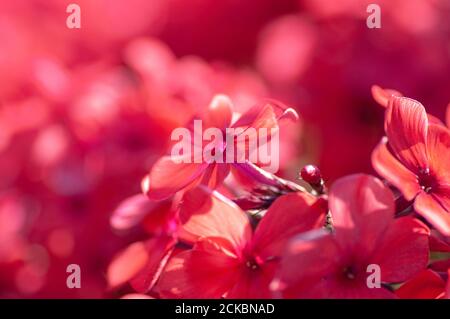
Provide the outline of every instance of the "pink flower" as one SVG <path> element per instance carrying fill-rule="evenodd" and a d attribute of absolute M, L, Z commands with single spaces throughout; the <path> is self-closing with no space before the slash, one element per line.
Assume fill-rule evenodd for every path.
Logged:
<path fill-rule="evenodd" d="M 207 201 L 197 198 L 205 195 L 199 189 L 193 199 L 186 204 L 185 210 L 180 212 L 183 224 L 184 240 L 193 243 L 193 248 L 172 257 L 164 271 L 157 288 L 162 297 L 181 298 L 271 298 L 269 286 L 278 267 L 285 244 L 293 235 L 323 226 L 325 218 L 325 201 L 304 193 L 291 193 L 278 198 L 272 205 L 253 232 L 248 216 L 242 210 L 216 192 Z"/>
<path fill-rule="evenodd" d="M 367 285 L 369 265 L 379 266 L 380 278 L 382 284 L 401 282 L 410 278 L 426 267 L 428 260 L 428 241 L 429 229 L 419 221 L 410 217 L 394 219 L 394 197 L 390 190 L 379 180 L 372 176 L 360 174 L 348 176 L 337 181 L 332 185 L 329 196 L 329 205 L 332 217 L 333 233 L 322 230 L 309 232 L 298 236 L 289 244 L 277 278 L 271 286 L 284 297 L 335 298 L 391 298 L 395 295 L 383 286 L 372 288 Z"/>
<path fill-rule="evenodd" d="M 450 131 L 442 125 L 430 124 L 424 108 L 419 102 L 407 98 L 392 96 L 386 111 L 385 128 L 387 139 L 383 139 L 373 152 L 372 159 L 373 166 L 378 173 L 399 189 L 407 200 L 414 200 L 414 209 L 436 228 L 446 236 L 450 235 L 450 177 L 449 173 L 450 163 Z"/>
<path fill-rule="evenodd" d="M 178 191 L 190 189 L 200 184 L 205 185 L 212 189 L 220 185 L 227 176 L 230 170 L 230 164 L 225 162 L 223 163 L 202 161 L 201 163 L 196 163 L 192 158 L 193 154 L 188 154 L 188 163 L 183 163 L 175 162 L 172 156 L 163 156 L 155 163 L 150 172 L 149 176 L 150 186 L 147 194 L 151 200 L 158 200 L 165 199 L 173 195 Z M 261 105 L 256 106 L 244 114 L 235 122 L 231 126 L 233 113 L 231 101 L 226 96 L 218 95 L 211 102 L 204 118 L 206 128 L 211 127 L 215 127 L 224 130 L 229 127 L 246 129 L 251 128 L 257 130 L 261 128 L 266 128 L 269 130 L 272 128 L 278 129 L 278 124 L 280 120 L 288 116 L 297 118 L 297 114 L 291 109 L 287 109 L 279 105 L 278 102 L 266 101 Z M 203 154 L 203 148 L 194 145 L 194 153 L 198 153 Z M 235 146 L 222 144 L 222 155 L 225 156 L 226 148 Z"/>
<path fill-rule="evenodd" d="M 435 272 L 428 269 L 421 272 L 406 282 L 398 289 L 395 292 L 398 297 L 404 299 L 433 299 L 450 298 L 450 284 L 446 284 L 442 277 Z"/>

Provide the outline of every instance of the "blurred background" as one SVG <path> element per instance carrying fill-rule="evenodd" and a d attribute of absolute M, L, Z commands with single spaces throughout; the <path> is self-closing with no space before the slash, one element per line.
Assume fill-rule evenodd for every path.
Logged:
<path fill-rule="evenodd" d="M 312 163 L 320 167 L 327 182 L 346 174 L 357 172 L 371 172 L 370 153 L 383 134 L 383 108 L 372 100 L 370 89 L 373 84 L 396 90 L 423 103 L 429 112 L 442 119 L 450 97 L 450 2 L 446 0 L 219 0 L 73 0 L 16 0 L 0 2 L 0 298 L 99 298 L 112 296 L 106 285 L 105 269 L 114 254 L 135 238 L 113 233 L 108 225 L 111 212 L 125 198 L 138 192 L 141 179 L 158 156 L 164 154 L 170 132 L 204 109 L 215 93 L 226 93 L 232 98 L 238 112 L 243 112 L 259 99 L 266 97 L 278 99 L 299 111 L 301 122 L 284 130 L 280 175 L 294 179 L 303 164 Z M 73 263 L 81 265 L 82 289 L 67 289 L 66 266 Z M 381 6 L 381 29 L 370 29 L 366 27 L 367 5 L 375 2 Z M 66 8 L 72 2 L 81 7 L 81 29 L 68 29 Z"/>

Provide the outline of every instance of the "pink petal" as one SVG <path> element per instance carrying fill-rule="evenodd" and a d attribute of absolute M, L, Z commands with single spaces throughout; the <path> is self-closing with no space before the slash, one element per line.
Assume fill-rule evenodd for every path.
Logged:
<path fill-rule="evenodd" d="M 394 298 L 396 296 L 384 288 L 376 289 L 368 289 L 364 275 L 352 280 L 343 279 L 342 271 L 346 261 L 351 260 L 337 245 L 334 236 L 325 232 L 324 230 L 318 230 L 300 235 L 290 243 L 285 257 L 283 261 L 280 274 L 272 284 L 273 289 L 281 291 L 283 297 L 292 298 Z"/>
<path fill-rule="evenodd" d="M 280 197 L 272 204 L 263 218 L 257 226 L 252 242 L 255 253 L 262 254 L 266 257 L 275 256 L 280 256 L 284 248 L 285 243 L 294 235 L 324 226 L 327 209 L 327 204 L 325 200 L 305 193 L 296 192 L 287 194 Z"/>
<path fill-rule="evenodd" d="M 141 223 L 143 228 L 150 234 L 154 235 L 169 234 L 173 234 L 177 230 L 178 222 L 178 215 L 177 202 L 175 198 L 171 200 L 157 201 L 158 205 L 148 214 L 144 218 Z"/>
<path fill-rule="evenodd" d="M 250 143 L 244 142 L 242 138 L 239 138 L 239 136 L 248 136 L 249 141 L 269 141 L 272 137 L 272 133 L 278 133 L 279 128 L 277 119 L 273 109 L 270 105 L 265 105 L 263 109 L 258 113 L 251 123 L 245 123 L 249 126 L 235 126 L 240 125 L 245 122 L 242 118 L 233 126 L 243 128 L 243 132 L 242 132 L 235 137 L 235 146 L 236 154 L 245 154 L 245 159 L 248 160 L 250 153 L 256 150 L 250 149 Z M 236 160 L 242 161 L 242 159 L 238 159 Z M 263 128 L 267 131 L 261 130 Z M 276 132 L 272 132 L 273 129 Z M 244 119 L 246 116 L 244 114 Z"/>
<path fill-rule="evenodd" d="M 386 108 L 388 105 L 389 100 L 392 96 L 396 96 L 401 97 L 404 95 L 399 92 L 395 90 L 391 89 L 384 89 L 379 86 L 375 85 L 373 85 L 371 89 L 372 95 L 375 101 L 382 106 Z M 430 124 L 431 123 L 442 125 L 442 123 L 439 119 L 434 116 L 430 114 L 427 114 L 428 119 Z"/>
<path fill-rule="evenodd" d="M 245 134 L 249 137 L 250 140 L 254 139 L 260 141 L 270 141 L 274 134 L 278 134 L 279 130 L 279 123 L 284 120 L 298 121 L 298 115 L 295 110 L 289 108 L 277 101 L 268 99 L 265 99 L 253 107 L 238 119 L 238 121 L 233 124 L 233 128 L 240 128 L 244 130 L 240 135 Z M 248 154 L 255 150 L 249 150 L 249 143 L 237 143 L 239 137 L 235 137 L 235 147 L 237 154 L 241 153 L 246 154 L 246 159 L 248 159 Z M 250 128 L 256 129 L 254 131 L 248 129 Z M 252 136 L 257 133 L 256 137 Z M 262 143 L 257 146 L 262 146 Z"/>
<path fill-rule="evenodd" d="M 149 258 L 145 243 L 143 242 L 135 242 L 127 247 L 116 255 L 111 263 L 108 267 L 107 272 L 107 277 L 108 283 L 111 288 L 114 288 L 121 285 L 125 283 L 131 279 L 142 270 L 149 260 Z"/>
<path fill-rule="evenodd" d="M 283 106 L 278 107 L 276 102 L 272 102 L 268 100 L 264 100 L 251 108 L 240 117 L 232 126 L 236 128 L 239 127 L 245 128 L 248 127 L 255 127 L 254 124 L 261 124 L 265 123 L 270 126 L 263 126 L 270 128 L 276 125 L 276 115 L 274 107 L 278 110 L 284 109 Z"/>
<path fill-rule="evenodd" d="M 375 148 L 372 154 L 372 164 L 377 173 L 386 179 L 401 191 L 407 200 L 412 200 L 421 189 L 416 176 L 394 157 L 387 147 L 387 140 L 383 139 Z"/>
<path fill-rule="evenodd" d="M 326 280 L 326 295 L 324 295 L 325 298 L 340 299 L 395 299 L 396 295 L 383 287 L 377 288 L 369 288 L 365 280 L 359 280 L 347 282 L 345 280 L 343 283 L 338 274 L 337 278 L 336 276 Z"/>
<path fill-rule="evenodd" d="M 431 114 L 427 113 L 428 121 L 429 124 L 437 125 L 441 126 L 445 126 L 445 124 L 438 118 Z"/>
<path fill-rule="evenodd" d="M 434 261 L 428 267 L 433 270 L 439 272 L 446 272 L 449 268 L 450 270 L 450 258 L 447 259 Z"/>
<path fill-rule="evenodd" d="M 424 270 L 418 274 L 410 280 L 403 284 L 400 288 L 395 291 L 395 293 L 399 298 L 406 299 L 433 299 L 440 298 L 444 295 L 444 291 L 445 283 L 439 275 L 434 272 L 430 270 Z"/>
<path fill-rule="evenodd" d="M 192 250 L 183 252 L 171 258 L 162 275 L 158 286 L 158 290 L 163 298 L 220 298 L 232 288 L 240 274 L 238 259 L 223 252 L 220 240 L 210 239 L 202 239 L 202 241 L 208 243 Z"/>
<path fill-rule="evenodd" d="M 121 297 L 121 299 L 155 299 L 147 295 L 143 294 L 133 293 L 129 293 L 131 294 L 127 294 Z"/>
<path fill-rule="evenodd" d="M 446 127 L 435 125 L 430 125 L 428 130 L 427 149 L 427 153 L 429 161 L 430 170 L 435 174 L 440 183 L 445 183 L 450 185 L 450 131 Z"/>
<path fill-rule="evenodd" d="M 158 279 L 174 248 L 176 242 L 171 236 L 158 236 L 160 237 L 155 237 L 149 240 L 145 243 L 146 249 L 148 253 L 148 259 L 145 265 L 133 278 L 130 282 L 131 285 L 137 292 L 144 293 L 148 292 L 154 285 Z"/>
<path fill-rule="evenodd" d="M 412 277 L 427 267 L 429 256 L 429 230 L 423 223 L 412 217 L 403 217 L 395 220 L 384 234 L 382 239 L 377 244 L 377 249 L 370 263 L 378 264 L 381 269 L 381 278 L 383 282 L 391 283 L 404 281 Z"/>
<path fill-rule="evenodd" d="M 442 203 L 437 196 L 423 192 L 417 196 L 415 200 L 414 205 L 415 210 L 421 215 L 440 232 L 445 236 L 450 236 L 450 215 L 448 211 L 443 207 Z"/>
<path fill-rule="evenodd" d="M 286 252 L 282 260 L 278 274 L 272 283 L 271 287 L 277 297 L 277 293 L 286 298 L 318 298 L 323 297 L 325 293 L 322 279 L 327 275 L 334 273 L 339 265 L 339 250 L 332 235 L 324 230 L 314 230 L 298 236 L 291 240 L 287 247 Z"/>
<path fill-rule="evenodd" d="M 221 237 L 226 239 L 236 247 L 242 247 L 250 240 L 252 231 L 247 215 L 234 203 L 217 192 L 210 193 L 206 190 L 200 188 L 196 188 L 185 194 L 180 211 L 180 218 L 184 234 L 180 235 L 182 239 L 189 241 L 194 241 L 201 237 Z"/>
<path fill-rule="evenodd" d="M 272 293 L 270 289 L 270 284 L 278 267 L 278 262 L 274 261 L 263 264 L 257 271 L 247 268 L 241 271 L 241 276 L 237 279 L 233 288 L 227 293 L 225 297 L 231 299 L 269 299 L 273 297 Z"/>
<path fill-rule="evenodd" d="M 232 112 L 233 106 L 231 101 L 228 96 L 219 94 L 219 95 L 214 96 L 209 106 L 207 116 L 207 121 L 208 127 L 214 127 L 220 129 L 224 129 L 230 126 L 232 117 Z"/>
<path fill-rule="evenodd" d="M 404 96 L 399 92 L 398 91 L 391 89 L 384 89 L 377 85 L 373 85 L 371 88 L 371 92 L 374 99 L 377 103 L 384 107 L 388 106 L 389 99 L 393 96 L 400 96 L 398 97 Z"/>
<path fill-rule="evenodd" d="M 257 129 L 263 127 L 269 129 L 278 127 L 278 122 L 282 120 L 290 120 L 294 122 L 297 121 L 299 117 L 297 113 L 294 109 L 290 108 L 278 101 L 269 99 L 264 99 L 254 106 L 240 117 L 233 125 L 233 127 L 241 127 L 245 128 L 248 127 L 252 127 Z"/>
<path fill-rule="evenodd" d="M 199 178 L 209 164 L 205 163 L 175 163 L 170 156 L 164 156 L 159 159 L 152 168 L 150 174 L 149 173 L 150 183 L 148 193 L 149 198 L 153 200 L 159 200 L 166 199 L 173 195 L 177 192 L 188 186 Z"/>
<path fill-rule="evenodd" d="M 442 236 L 439 232 L 432 230 L 430 240 L 430 251 L 439 252 L 450 252 L 450 237 L 446 237 Z"/>
<path fill-rule="evenodd" d="M 355 174 L 340 179 L 335 182 L 330 189 L 329 196 L 329 205 L 332 216 L 333 226 L 340 229 L 335 233 L 341 245 L 350 249 L 354 249 L 363 255 L 369 255 L 374 248 L 378 239 L 384 232 L 393 219 L 395 206 L 393 193 L 378 179 L 372 176 L 363 174 Z"/>
<path fill-rule="evenodd" d="M 213 163 L 215 164 L 210 164 L 206 170 L 202 178 L 201 183 L 211 189 L 215 189 L 220 186 L 228 175 L 230 171 L 230 165 L 225 163 Z"/>
<path fill-rule="evenodd" d="M 128 229 L 137 225 L 142 221 L 144 217 L 152 211 L 158 204 L 154 202 L 150 201 L 148 197 L 142 194 L 138 194 L 124 200 L 116 209 L 113 213 L 110 222 L 112 227 L 116 229 L 121 230 Z"/>
<path fill-rule="evenodd" d="M 386 111 L 385 124 L 385 130 L 394 153 L 402 162 L 407 168 L 416 173 L 421 169 L 428 167 L 428 163 L 426 151 L 428 120 L 424 107 L 417 101 L 407 98 L 393 96 L 389 101 L 388 107 Z"/>

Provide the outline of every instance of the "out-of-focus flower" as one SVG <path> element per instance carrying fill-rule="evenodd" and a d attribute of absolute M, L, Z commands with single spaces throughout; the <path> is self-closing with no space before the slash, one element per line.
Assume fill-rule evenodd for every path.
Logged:
<path fill-rule="evenodd" d="M 269 90 L 260 75 L 249 67 L 236 68 L 223 61 L 213 61 L 209 63 L 197 56 L 186 56 L 177 59 L 171 49 L 164 43 L 154 38 L 140 38 L 131 42 L 125 49 L 124 58 L 126 62 L 138 77 L 140 90 L 145 100 L 145 108 L 149 117 L 159 128 L 158 132 L 167 136 L 176 128 L 184 126 L 194 118 L 202 117 L 206 112 L 211 101 L 218 92 L 228 96 L 233 102 L 233 113 L 236 117 L 247 112 L 263 98 L 269 96 Z M 292 165 L 295 158 L 301 151 L 299 140 L 301 132 L 299 122 L 286 122 L 280 129 L 280 146 L 283 150 L 280 155 L 280 161 L 283 169 Z"/>
<path fill-rule="evenodd" d="M 317 38 L 317 34 L 313 25 L 306 19 L 295 15 L 290 16 L 285 16 L 273 22 L 263 30 L 256 60 L 257 67 L 267 79 L 279 86 L 293 83 L 299 79 L 306 71 L 312 61 L 313 54 Z"/>
<path fill-rule="evenodd" d="M 385 128 L 387 136 L 387 142 L 385 138 L 374 151 L 372 159 L 375 170 L 401 191 L 407 200 L 414 200 L 414 209 L 425 218 L 435 227 L 446 236 L 450 236 L 450 177 L 448 172 L 450 167 L 450 131 L 444 126 L 433 124 L 428 124 L 428 119 L 424 107 L 418 102 L 407 98 L 397 97 L 391 97 L 386 113 Z"/>
<path fill-rule="evenodd" d="M 367 267 L 372 264 L 379 266 L 382 284 L 402 282 L 411 278 L 426 267 L 428 260 L 428 241 L 429 229 L 419 221 L 410 217 L 394 219 L 394 199 L 390 190 L 379 180 L 368 175 L 352 175 L 338 180 L 332 185 L 329 195 L 329 205 L 332 218 L 333 234 L 324 230 L 309 232 L 294 239 L 289 245 L 278 276 L 271 286 L 285 297 L 339 298 L 391 298 L 395 295 L 383 286 L 370 288 L 367 283 Z"/>

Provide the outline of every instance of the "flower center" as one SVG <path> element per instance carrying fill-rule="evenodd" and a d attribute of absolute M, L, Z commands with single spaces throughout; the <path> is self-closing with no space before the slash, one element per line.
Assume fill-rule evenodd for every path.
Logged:
<path fill-rule="evenodd" d="M 343 274 L 346 279 L 354 280 L 357 276 L 357 269 L 353 266 L 348 266 L 343 269 Z"/>
<path fill-rule="evenodd" d="M 435 190 L 438 184 L 436 179 L 434 175 L 430 172 L 429 168 L 425 168 L 420 170 L 418 175 L 417 178 L 418 178 L 418 182 L 422 189 L 423 190 L 427 193 L 429 193 L 433 191 L 434 188 Z"/>
<path fill-rule="evenodd" d="M 252 257 L 248 258 L 245 264 L 250 270 L 257 270 L 261 267 L 262 261 L 257 255 L 256 257 Z"/>

